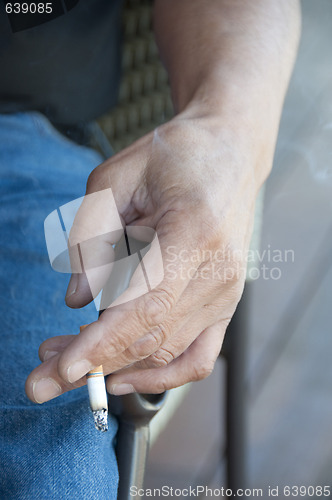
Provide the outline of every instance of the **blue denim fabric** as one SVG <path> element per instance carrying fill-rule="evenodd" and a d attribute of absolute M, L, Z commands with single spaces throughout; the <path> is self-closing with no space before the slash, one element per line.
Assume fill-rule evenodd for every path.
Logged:
<path fill-rule="evenodd" d="M 93 304 L 81 310 L 71 310 L 63 303 L 69 276 L 54 272 L 50 265 L 44 240 L 43 221 L 52 210 L 84 194 L 87 175 L 102 160 L 97 153 L 87 148 L 76 145 L 57 133 L 45 118 L 37 112 L 0 116 L 0 258 L 1 317 L 0 400 L 0 499 L 26 500 L 67 498 L 109 500 L 116 499 L 118 475 L 113 443 L 117 427 L 115 419 L 111 417 L 109 432 L 101 433 L 95 430 L 85 387 L 70 392 L 42 405 L 37 405 L 29 401 L 25 394 L 24 385 L 27 375 L 39 363 L 38 348 L 42 340 L 55 335 L 77 333 L 80 325 L 96 320 L 97 312 Z"/>

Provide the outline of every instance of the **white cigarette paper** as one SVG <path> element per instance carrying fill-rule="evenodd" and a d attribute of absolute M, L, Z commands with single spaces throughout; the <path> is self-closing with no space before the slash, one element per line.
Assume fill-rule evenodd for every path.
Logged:
<path fill-rule="evenodd" d="M 104 375 L 102 365 L 87 373 L 87 382 L 90 404 L 92 411 L 103 409 L 108 409 L 107 396 Z"/>

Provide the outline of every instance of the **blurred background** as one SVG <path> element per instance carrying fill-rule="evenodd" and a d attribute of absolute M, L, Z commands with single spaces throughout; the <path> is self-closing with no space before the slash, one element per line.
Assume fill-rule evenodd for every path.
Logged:
<path fill-rule="evenodd" d="M 332 0 L 302 0 L 303 26 L 299 53 L 284 107 L 273 171 L 266 185 L 263 221 L 260 248 L 259 277 L 250 284 L 250 310 L 247 325 L 246 415 L 247 431 L 246 462 L 249 486 L 267 490 L 268 486 L 301 485 L 332 485 L 332 479 L 332 253 L 332 28 Z M 221 457 L 225 439 L 225 365 L 221 357 L 213 374 L 207 379 L 191 386 L 171 420 L 155 441 L 150 451 L 146 487 L 172 486 L 182 488 L 197 484 L 220 488 L 224 483 L 225 464 Z M 121 127 L 135 126 L 145 133 L 144 119 L 139 116 L 144 108 L 144 100 L 136 100 L 132 74 L 122 92 L 127 103 L 130 84 L 131 108 L 127 106 L 127 124 L 120 120 L 120 132 L 105 119 L 100 121 L 113 142 L 121 148 Z M 171 111 L 169 98 L 163 91 L 168 81 L 160 67 L 150 71 L 159 77 L 159 85 L 154 91 L 155 104 L 152 112 L 166 120 Z M 129 12 L 130 27 L 135 35 L 137 27 Z M 138 55 L 131 55 L 127 46 L 127 60 Z M 150 49 L 150 57 L 155 57 L 154 49 Z"/>

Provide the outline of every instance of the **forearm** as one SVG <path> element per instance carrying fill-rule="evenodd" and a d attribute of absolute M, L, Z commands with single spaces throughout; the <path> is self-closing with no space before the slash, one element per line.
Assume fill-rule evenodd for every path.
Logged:
<path fill-rule="evenodd" d="M 298 0 L 210 0 L 206 2 L 199 0 L 156 0 L 154 17 L 156 38 L 160 53 L 169 74 L 173 100 L 176 112 L 195 117 L 208 116 L 213 123 L 216 130 L 225 121 L 236 130 L 240 138 L 242 130 L 245 135 L 242 140 L 253 143 L 252 138 L 261 135 L 267 151 L 273 151 L 278 129 L 282 105 L 296 54 L 300 30 L 300 12 Z M 263 182 L 271 165 L 260 167 L 259 181 Z M 267 158 L 262 163 L 271 163 L 272 158 Z"/>

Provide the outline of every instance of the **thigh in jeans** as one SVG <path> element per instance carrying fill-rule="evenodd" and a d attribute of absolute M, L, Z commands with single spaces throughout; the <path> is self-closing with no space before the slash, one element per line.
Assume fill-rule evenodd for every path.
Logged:
<path fill-rule="evenodd" d="M 72 495 L 79 499 L 95 497 L 99 500 L 116 498 L 118 476 L 113 443 L 117 425 L 111 416 L 109 433 L 98 433 L 94 427 L 85 386 L 40 406 L 28 401 L 24 391 L 25 378 L 38 363 L 38 348 L 41 342 L 51 336 L 79 332 L 79 325 L 96 320 L 97 312 L 93 304 L 81 310 L 71 310 L 63 303 L 69 276 L 54 272 L 49 263 L 43 229 L 44 218 L 54 209 L 84 194 L 86 179 L 92 169 L 102 161 L 96 152 L 75 144 L 58 134 L 43 116 L 36 113 L 0 115 L 0 215 L 1 237 L 0 243 L 1 331 L 1 350 L 0 367 L 1 385 L 0 408 L 0 450 L 1 464 L 0 497 L 4 499 L 23 499 L 66 498 Z"/>

